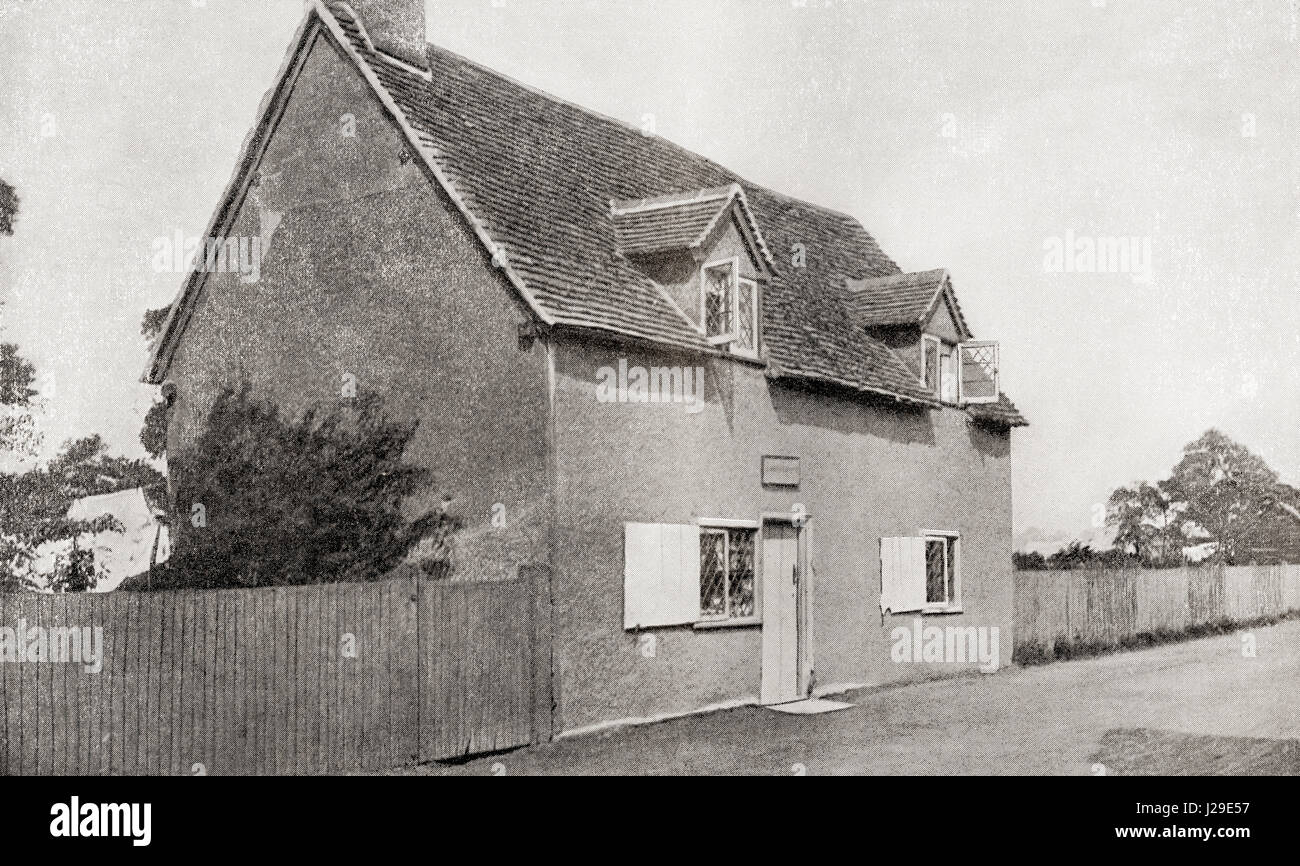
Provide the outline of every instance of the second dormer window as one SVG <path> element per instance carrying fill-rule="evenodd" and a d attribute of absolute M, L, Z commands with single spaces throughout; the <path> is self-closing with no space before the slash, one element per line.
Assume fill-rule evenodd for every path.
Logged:
<path fill-rule="evenodd" d="M 759 333 L 759 295 L 756 281 L 740 276 L 738 258 L 706 265 L 702 272 L 702 319 L 706 336 L 711 344 L 727 346 L 733 353 L 757 358 Z"/>
<path fill-rule="evenodd" d="M 1000 397 L 998 368 L 999 354 L 998 343 L 993 341 L 970 341 L 952 344 L 930 334 L 923 334 L 921 340 L 921 382 L 926 391 L 943 401 L 950 404 L 996 402 Z"/>

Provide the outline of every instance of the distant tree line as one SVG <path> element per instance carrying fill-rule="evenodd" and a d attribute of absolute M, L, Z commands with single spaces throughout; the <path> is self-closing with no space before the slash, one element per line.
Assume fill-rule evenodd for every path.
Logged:
<path fill-rule="evenodd" d="M 1282 527 L 1300 527 L 1300 490 L 1283 483 L 1265 461 L 1219 431 L 1212 428 L 1183 448 L 1183 454 L 1166 479 L 1151 484 L 1143 480 L 1114 490 L 1106 505 L 1106 525 L 1115 531 L 1114 548 L 1100 551 L 1077 541 L 1046 557 L 1039 553 L 1014 552 L 1013 566 L 1023 570 L 1136 567 L 1172 567 L 1186 564 L 1185 548 L 1203 544 L 1213 547 L 1205 561 L 1212 564 L 1244 564 L 1255 561 Z"/>
<path fill-rule="evenodd" d="M 1118 568 L 1133 565 L 1132 557 L 1117 549 L 1097 551 L 1091 545 L 1076 541 L 1072 541 L 1066 546 L 1046 557 L 1040 552 L 1013 552 L 1013 565 L 1018 570 L 1066 570 L 1086 568 Z"/>

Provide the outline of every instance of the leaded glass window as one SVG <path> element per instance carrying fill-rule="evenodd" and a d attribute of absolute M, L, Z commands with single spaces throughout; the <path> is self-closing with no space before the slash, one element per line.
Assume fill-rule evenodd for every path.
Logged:
<path fill-rule="evenodd" d="M 700 574 L 700 607 L 702 620 L 717 620 L 751 618 L 755 615 L 755 549 L 756 529 L 702 527 L 700 534 L 701 567 Z"/>

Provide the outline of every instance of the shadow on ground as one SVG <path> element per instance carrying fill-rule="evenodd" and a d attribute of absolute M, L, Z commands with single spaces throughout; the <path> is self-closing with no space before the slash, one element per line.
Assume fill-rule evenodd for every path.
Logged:
<path fill-rule="evenodd" d="M 1106 732 L 1093 759 L 1095 763 L 1103 765 L 1107 775 L 1300 775 L 1300 740 L 1192 735 L 1169 731 L 1142 729 L 1114 729 Z"/>

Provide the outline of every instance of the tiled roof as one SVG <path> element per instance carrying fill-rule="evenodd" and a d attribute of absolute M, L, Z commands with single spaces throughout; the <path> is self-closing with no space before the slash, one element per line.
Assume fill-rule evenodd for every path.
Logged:
<path fill-rule="evenodd" d="M 713 236 L 727 214 L 738 206 L 761 259 L 770 268 L 772 259 L 740 184 L 706 189 L 690 194 L 611 202 L 611 215 L 619 251 L 628 256 L 650 255 L 671 250 L 694 250 L 706 244 Z"/>
<path fill-rule="evenodd" d="M 1005 394 L 1000 394 L 998 402 L 989 403 L 967 404 L 965 408 L 969 415 L 976 421 L 997 426 L 1015 427 L 1028 426 L 1028 422 Z"/>
<path fill-rule="evenodd" d="M 927 318 L 937 303 L 940 293 L 951 284 L 947 269 L 934 269 L 925 271 L 848 281 L 849 305 L 855 320 L 864 327 L 918 324 Z M 954 294 L 950 293 L 958 326 L 969 335 L 970 333 Z"/>
<path fill-rule="evenodd" d="M 652 245 L 641 219 L 615 219 L 616 211 L 651 199 L 694 198 L 703 191 L 735 189 L 770 271 L 762 308 L 767 375 L 832 385 L 927 406 L 940 405 L 892 349 L 866 333 L 855 317 L 848 281 L 897 276 L 901 271 L 857 221 L 846 215 L 768 190 L 664 139 L 534 90 L 448 51 L 428 46 L 428 70 L 421 70 L 376 51 L 346 3 L 312 0 L 309 15 L 317 15 L 355 62 L 512 285 L 545 325 L 596 330 L 704 352 L 715 352 L 665 290 L 634 265 L 620 244 L 643 250 Z M 183 302 L 174 306 L 146 377 L 160 382 L 187 317 Z M 672 221 L 673 244 L 702 225 L 707 207 L 682 204 Z M 195 283 L 181 290 L 184 302 Z"/>
<path fill-rule="evenodd" d="M 722 211 L 730 203 L 724 199 L 715 198 L 702 200 L 688 200 L 682 203 L 655 209 L 626 212 L 614 211 L 613 216 L 618 249 L 626 255 L 642 255 L 678 249 L 692 249 L 699 245 L 702 238 L 717 221 Z"/>
<path fill-rule="evenodd" d="M 900 269 L 853 218 L 753 185 L 717 164 L 658 137 L 536 91 L 446 50 L 429 46 L 430 75 L 424 75 L 373 50 L 346 6 L 331 6 L 341 31 L 414 130 L 427 156 L 440 168 L 537 302 L 556 324 L 601 329 L 679 346 L 706 348 L 698 331 L 661 289 L 620 252 L 610 202 L 653 198 L 739 184 L 769 249 L 778 250 L 763 309 L 764 339 L 773 373 L 881 393 L 928 406 L 936 403 L 892 350 L 861 332 L 847 312 L 845 280 L 894 274 Z M 795 268 L 786 252 L 800 243 L 806 251 L 807 266 Z"/>

